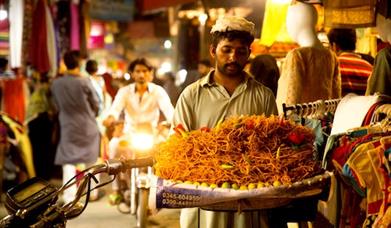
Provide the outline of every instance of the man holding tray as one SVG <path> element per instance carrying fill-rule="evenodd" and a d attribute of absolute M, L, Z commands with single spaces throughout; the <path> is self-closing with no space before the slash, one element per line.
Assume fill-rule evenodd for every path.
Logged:
<path fill-rule="evenodd" d="M 185 88 L 178 100 L 174 115 L 173 126 L 180 124 L 188 131 L 195 130 L 204 127 L 214 128 L 219 122 L 231 116 L 262 114 L 269 116 L 277 113 L 275 98 L 271 90 L 251 78 L 243 69 L 251 53 L 250 46 L 254 39 L 254 24 L 241 17 L 232 16 L 228 16 L 217 20 L 211 31 L 212 41 L 209 51 L 215 62 L 214 69 L 207 75 Z M 181 210 L 180 223 L 181 227 L 187 227 L 191 228 L 196 227 L 215 228 L 231 226 L 236 227 L 258 227 L 261 222 L 261 217 L 259 213 L 247 212 L 243 213 L 206 211 L 196 208 L 190 208 Z M 255 226 L 252 226 L 253 221 Z"/>

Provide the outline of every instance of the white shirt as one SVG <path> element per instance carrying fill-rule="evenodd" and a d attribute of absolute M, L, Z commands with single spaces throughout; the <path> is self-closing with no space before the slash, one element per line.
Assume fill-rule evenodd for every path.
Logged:
<path fill-rule="evenodd" d="M 110 109 L 108 114 L 114 116 L 117 120 L 122 110 L 124 110 L 125 116 L 125 120 L 124 133 L 129 132 L 135 124 L 148 122 L 152 124 L 152 126 L 156 127 L 158 123 L 160 114 L 159 109 L 163 113 L 167 121 L 171 123 L 173 117 L 174 109 L 169 97 L 165 90 L 160 86 L 153 83 L 148 83 L 148 89 L 141 97 L 136 91 L 135 84 L 133 83 L 119 89 L 117 93 L 113 103 Z"/>

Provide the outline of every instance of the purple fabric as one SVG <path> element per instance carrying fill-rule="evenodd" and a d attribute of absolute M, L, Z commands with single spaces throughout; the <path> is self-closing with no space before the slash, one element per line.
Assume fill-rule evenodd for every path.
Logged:
<path fill-rule="evenodd" d="M 71 3 L 70 7 L 71 11 L 71 50 L 79 50 L 80 48 L 80 36 L 79 17 L 79 13 L 78 4 Z"/>

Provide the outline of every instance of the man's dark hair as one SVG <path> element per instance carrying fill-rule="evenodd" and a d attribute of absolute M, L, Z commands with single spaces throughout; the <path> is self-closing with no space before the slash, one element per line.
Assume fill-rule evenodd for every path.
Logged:
<path fill-rule="evenodd" d="M 256 80 L 260 82 L 272 90 L 272 91 L 275 97 L 277 93 L 278 83 L 278 82 L 280 75 L 280 74 L 276 59 L 272 56 L 268 54 L 260 54 L 262 55 L 257 55 L 251 62 L 251 64 L 249 70 Z"/>
<path fill-rule="evenodd" d="M 8 61 L 6 58 L 0 57 L 0 69 L 1 71 L 5 71 L 7 69 Z"/>
<path fill-rule="evenodd" d="M 86 70 L 89 74 L 93 74 L 97 72 L 98 70 L 98 65 L 96 61 L 94 60 L 88 60 L 86 64 Z"/>
<path fill-rule="evenodd" d="M 356 48 L 356 33 L 354 29 L 342 28 L 333 28 L 335 29 L 331 29 L 327 35 L 330 43 L 331 44 L 335 43 L 342 51 L 354 51 Z"/>
<path fill-rule="evenodd" d="M 129 64 L 128 68 L 128 72 L 133 72 L 135 68 L 136 65 L 143 65 L 148 68 L 149 71 L 153 70 L 153 66 L 144 58 L 138 58 L 134 60 Z"/>
<path fill-rule="evenodd" d="M 203 59 L 201 60 L 200 60 L 198 64 L 205 65 L 203 66 L 211 67 L 212 66 L 210 60 L 208 59 Z"/>
<path fill-rule="evenodd" d="M 219 32 L 215 32 L 211 34 L 212 36 L 212 43 L 213 47 L 217 47 L 218 43 L 222 40 L 225 39 L 229 39 L 227 40 L 232 41 L 236 39 L 240 40 L 241 42 L 245 44 L 246 44 L 249 48 L 252 43 L 254 39 L 254 36 L 251 34 L 247 32 L 243 31 L 232 30 L 232 31 Z"/>
<path fill-rule="evenodd" d="M 80 61 L 80 52 L 76 50 L 71 50 L 73 51 L 67 51 L 64 55 L 63 60 L 64 58 L 64 62 L 68 70 L 71 70 L 76 68 L 79 67 Z"/>

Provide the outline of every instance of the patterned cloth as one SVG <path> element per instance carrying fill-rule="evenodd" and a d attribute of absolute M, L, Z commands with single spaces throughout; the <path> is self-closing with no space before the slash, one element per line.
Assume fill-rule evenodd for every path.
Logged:
<path fill-rule="evenodd" d="M 290 51 L 287 55 L 281 70 L 281 75 L 278 84 L 278 88 L 276 100 L 279 113 L 282 113 L 282 104 L 285 103 L 288 105 L 311 102 L 318 100 L 324 100 L 333 99 L 341 97 L 341 79 L 338 67 L 338 61 L 336 55 L 329 50 L 324 48 L 308 47 L 301 47 Z"/>

